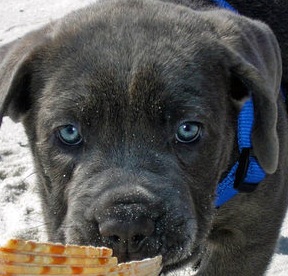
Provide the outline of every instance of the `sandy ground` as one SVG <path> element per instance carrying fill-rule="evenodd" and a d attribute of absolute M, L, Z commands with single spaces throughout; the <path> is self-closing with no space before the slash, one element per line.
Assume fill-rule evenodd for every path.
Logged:
<path fill-rule="evenodd" d="M 35 178 L 31 156 L 28 145 L 27 139 L 21 124 L 15 124 L 8 118 L 4 118 L 3 124 L 0 133 L 0 238 L 0 242 L 10 237 L 15 236 L 31 239 L 46 240 L 45 226 L 42 220 L 39 201 L 35 187 Z M 53 19 L 58 18 L 72 10 L 86 5 L 95 1 L 89 0 L 0 0 L 0 46 L 18 37 L 29 31 L 37 28 Z M 274 256 L 272 263 L 267 275 L 288 276 L 288 215 L 284 222 L 279 241 L 279 245 Z M 175 275 L 191 275 L 191 272 L 183 271 L 175 273 Z"/>

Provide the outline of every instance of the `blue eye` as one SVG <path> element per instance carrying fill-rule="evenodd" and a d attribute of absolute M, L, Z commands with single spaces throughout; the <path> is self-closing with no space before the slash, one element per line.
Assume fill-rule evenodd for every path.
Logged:
<path fill-rule="evenodd" d="M 58 136 L 59 138 L 64 144 L 72 146 L 80 144 L 82 141 L 82 136 L 81 136 L 79 131 L 78 128 L 73 125 L 69 124 L 61 127 L 58 130 Z"/>
<path fill-rule="evenodd" d="M 195 122 L 183 122 L 178 128 L 176 135 L 175 135 L 178 142 L 185 143 L 189 143 L 197 141 L 200 137 L 202 133 L 202 128 L 200 124 Z"/>

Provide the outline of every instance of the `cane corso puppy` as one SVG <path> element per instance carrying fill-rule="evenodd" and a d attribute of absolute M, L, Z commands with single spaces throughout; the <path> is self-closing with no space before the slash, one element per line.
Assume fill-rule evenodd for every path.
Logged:
<path fill-rule="evenodd" d="M 201 0 L 156 1 L 148 0 L 109 0 L 98 2 L 26 35 L 1 49 L 0 92 L 1 117 L 8 116 L 24 124 L 32 152 L 49 240 L 55 242 L 112 247 L 120 262 L 163 255 L 163 272 L 188 264 L 198 269 L 197 275 L 263 275 L 270 261 L 287 207 L 288 195 L 288 128 L 285 101 L 288 79 L 288 10 L 285 1 L 251 1 L 231 0 L 232 9 L 223 6 L 223 1 Z"/>

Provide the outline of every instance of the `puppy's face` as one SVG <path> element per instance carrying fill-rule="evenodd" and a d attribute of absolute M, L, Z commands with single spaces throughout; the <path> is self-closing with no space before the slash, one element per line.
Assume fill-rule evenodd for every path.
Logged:
<path fill-rule="evenodd" d="M 235 101 L 240 102 L 247 94 L 246 88 L 237 81 L 232 76 L 230 62 L 235 61 L 234 75 L 250 72 L 236 57 L 226 58 L 233 53 L 224 48 L 215 27 L 220 22 L 214 14 L 193 12 L 188 9 L 157 3 L 128 2 L 102 4 L 75 14 L 49 27 L 53 30 L 40 46 L 33 44 L 40 40 L 28 37 L 26 48 L 31 44 L 35 48 L 25 62 L 24 70 L 17 70 L 18 77 L 10 87 L 21 87 L 21 93 L 8 94 L 2 109 L 13 117 L 22 117 L 30 142 L 38 176 L 39 188 L 50 241 L 112 247 L 120 261 L 138 259 L 159 255 L 163 256 L 165 266 L 178 264 L 189 258 L 202 243 L 209 231 L 213 213 L 215 189 L 223 174 L 235 160 L 235 143 L 237 116 Z M 261 133 L 261 128 L 258 135 L 264 142 L 270 132 Z M 234 31 L 231 41 L 236 45 Z M 231 26 L 226 26 L 230 30 L 235 22 L 231 20 Z M 22 45 L 17 51 L 22 54 Z"/>
<path fill-rule="evenodd" d="M 41 195 L 47 204 L 46 217 L 51 227 L 49 236 L 52 240 L 70 243 L 100 245 L 112 247 L 121 260 L 135 259 L 162 254 L 166 263 L 188 257 L 197 233 L 203 237 L 211 219 L 210 211 L 213 206 L 214 191 L 222 170 L 221 165 L 227 163 L 228 153 L 232 151 L 233 131 L 226 109 L 221 99 L 206 100 L 201 91 L 213 92 L 213 88 L 191 76 L 189 80 L 182 79 L 186 69 L 180 71 L 172 64 L 167 65 L 167 72 L 161 71 L 161 61 L 155 60 L 142 61 L 134 67 L 132 71 L 121 68 L 127 57 L 119 57 L 119 65 L 111 63 L 108 68 L 102 68 L 97 61 L 92 60 L 93 70 L 83 74 L 78 68 L 87 65 L 87 60 L 74 62 L 68 65 L 73 77 L 60 73 L 45 85 L 43 95 L 37 101 L 37 111 L 33 118 L 36 126 L 33 144 L 41 185 Z M 101 63 L 107 63 L 107 55 Z M 219 102 L 218 106 L 212 106 L 215 101 Z M 223 137 L 228 134 L 229 140 Z M 57 71 L 58 64 L 53 70 Z"/>
<path fill-rule="evenodd" d="M 118 29 L 105 43 L 99 39 L 99 32 L 93 37 L 86 36 L 79 46 L 79 37 L 70 37 L 61 43 L 61 48 L 49 45 L 50 58 L 41 65 L 40 74 L 33 77 L 39 81 L 43 76 L 43 72 L 49 68 L 49 73 L 45 73 L 41 95 L 32 100 L 34 113 L 27 120 L 27 128 L 33 120 L 35 127 L 32 143 L 41 184 L 41 195 L 45 203 L 44 209 L 48 226 L 50 239 L 67 243 L 104 245 L 112 248 L 121 261 L 163 255 L 166 265 L 188 258 L 195 239 L 203 239 L 211 219 L 210 212 L 213 207 L 214 189 L 232 150 L 233 134 L 233 122 L 227 114 L 232 111 L 227 108 L 226 83 L 222 81 L 223 76 L 205 72 L 207 63 L 203 58 L 203 53 L 197 53 L 198 42 L 185 51 L 179 40 L 161 33 L 156 46 L 152 40 L 148 42 L 144 31 L 135 31 L 140 38 L 127 39 L 128 35 Z M 217 59 L 210 59 L 209 65 L 213 64 L 213 70 L 220 70 Z M 149 28 L 153 29 L 158 23 L 151 22 Z"/>

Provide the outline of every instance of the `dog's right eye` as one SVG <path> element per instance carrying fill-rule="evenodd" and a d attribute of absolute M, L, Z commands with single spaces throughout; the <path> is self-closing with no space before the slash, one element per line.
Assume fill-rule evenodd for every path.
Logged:
<path fill-rule="evenodd" d="M 83 140 L 82 136 L 81 136 L 80 132 L 76 126 L 70 124 L 58 128 L 58 135 L 57 135 L 61 142 L 67 145 L 72 146 L 79 145 Z"/>

